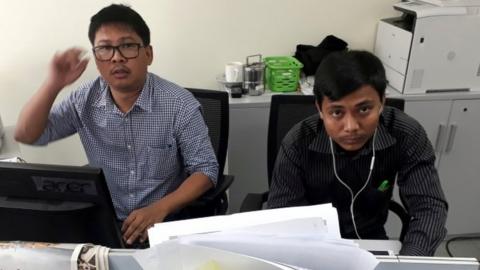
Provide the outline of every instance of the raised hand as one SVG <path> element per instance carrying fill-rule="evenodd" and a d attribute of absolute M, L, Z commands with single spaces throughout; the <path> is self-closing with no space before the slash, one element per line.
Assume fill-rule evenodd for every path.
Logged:
<path fill-rule="evenodd" d="M 74 82 L 79 78 L 86 68 L 89 61 L 90 60 L 86 58 L 82 59 L 83 54 L 84 56 L 85 51 L 79 48 L 70 48 L 65 51 L 56 53 L 53 58 L 50 64 L 48 81 L 50 85 L 59 90 L 70 84 Z"/>

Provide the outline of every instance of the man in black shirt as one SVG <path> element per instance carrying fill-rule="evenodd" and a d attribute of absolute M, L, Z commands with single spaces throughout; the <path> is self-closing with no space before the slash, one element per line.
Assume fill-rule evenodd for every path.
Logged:
<path fill-rule="evenodd" d="M 391 198 L 394 184 L 398 183 L 400 195 L 408 211 L 412 218 L 399 254 L 432 256 L 446 234 L 445 226 L 447 211 L 447 206 L 434 163 L 435 157 L 432 146 L 422 126 L 415 120 L 398 109 L 384 106 L 386 82 L 385 71 L 379 59 L 370 53 L 363 51 L 350 51 L 331 54 L 321 63 L 315 76 L 314 93 L 319 114 L 305 119 L 290 130 L 283 141 L 278 154 L 272 178 L 268 202 L 268 208 L 318 204 L 331 202 L 338 210 L 342 238 L 388 239 L 384 228 L 388 212 L 388 204 Z"/>

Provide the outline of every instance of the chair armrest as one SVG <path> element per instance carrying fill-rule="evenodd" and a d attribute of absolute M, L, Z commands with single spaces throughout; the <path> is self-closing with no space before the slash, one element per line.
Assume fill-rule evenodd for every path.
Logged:
<path fill-rule="evenodd" d="M 241 205 L 240 210 L 240 212 L 246 212 L 250 211 L 261 210 L 263 207 L 263 203 L 267 202 L 268 196 L 268 190 L 267 192 L 259 193 L 251 193 L 247 194 Z"/>
<path fill-rule="evenodd" d="M 231 185 L 232 184 L 234 180 L 234 176 L 232 175 L 221 175 L 217 184 L 214 188 L 212 188 L 196 200 L 189 205 L 190 206 L 198 207 L 205 206 L 213 202 L 217 199 L 221 197 Z"/>
<path fill-rule="evenodd" d="M 402 227 L 399 240 L 403 242 L 405 235 L 408 230 L 409 224 L 411 217 L 405 209 L 397 202 L 393 200 L 390 200 L 389 206 L 389 210 L 397 214 L 400 219 L 402 223 Z"/>

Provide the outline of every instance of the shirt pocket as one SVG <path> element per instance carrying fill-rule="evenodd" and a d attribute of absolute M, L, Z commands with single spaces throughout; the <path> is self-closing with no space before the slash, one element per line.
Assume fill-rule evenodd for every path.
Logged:
<path fill-rule="evenodd" d="M 174 177 L 178 174 L 179 167 L 179 163 L 178 153 L 176 145 L 172 143 L 153 147 L 148 145 L 147 150 L 148 159 L 147 166 L 147 177 L 152 180 L 155 179 L 166 180 L 170 179 Z"/>

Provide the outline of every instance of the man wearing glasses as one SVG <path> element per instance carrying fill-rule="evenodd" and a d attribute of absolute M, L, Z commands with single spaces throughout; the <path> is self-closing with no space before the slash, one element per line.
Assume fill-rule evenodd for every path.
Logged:
<path fill-rule="evenodd" d="M 188 91 L 147 71 L 153 59 L 149 28 L 140 15 L 129 7 L 122 5 L 111 5 L 104 8 L 91 18 L 88 35 L 93 47 L 95 62 L 100 75 L 97 79 L 82 85 L 59 104 L 52 105 L 59 92 L 79 78 L 88 65 L 88 59 L 82 59 L 83 51 L 77 48 L 72 48 L 55 55 L 51 62 L 47 79 L 22 110 L 16 128 L 16 139 L 23 143 L 41 145 L 78 133 L 91 166 L 103 168 L 118 218 L 122 223 L 123 238 L 129 245 L 146 240 L 146 230 L 154 224 L 165 220 L 179 218 L 179 210 L 216 184 L 218 165 L 198 103 Z"/>

